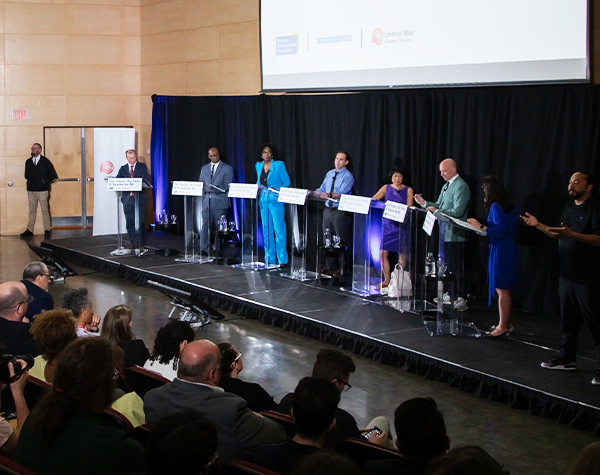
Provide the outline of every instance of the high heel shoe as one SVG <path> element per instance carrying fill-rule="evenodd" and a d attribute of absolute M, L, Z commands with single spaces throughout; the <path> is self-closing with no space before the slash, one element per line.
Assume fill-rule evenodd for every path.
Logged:
<path fill-rule="evenodd" d="M 514 333 L 514 326 L 511 324 L 510 323 L 508 330 L 509 332 Z M 489 328 L 489 332 L 491 332 L 495 330 L 496 329 L 496 325 L 493 325 Z"/>
<path fill-rule="evenodd" d="M 484 335 L 485 338 L 494 339 L 506 339 L 510 337 L 510 330 L 508 330 L 498 335 L 492 335 L 492 332 L 486 332 Z"/>

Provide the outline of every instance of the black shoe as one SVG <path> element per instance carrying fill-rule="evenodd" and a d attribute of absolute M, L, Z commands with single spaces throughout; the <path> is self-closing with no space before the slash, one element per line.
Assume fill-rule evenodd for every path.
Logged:
<path fill-rule="evenodd" d="M 25 229 L 27 230 L 20 234 L 20 238 L 29 237 L 33 236 L 33 232 L 29 231 L 31 230 Z"/>
<path fill-rule="evenodd" d="M 600 385 L 600 369 L 599 367 L 596 371 L 595 375 L 591 382 L 593 386 L 594 385 Z"/>
<path fill-rule="evenodd" d="M 558 355 L 554 357 L 548 362 L 542 362 L 541 365 L 542 368 L 547 369 L 558 370 L 573 371 L 577 369 L 577 365 L 575 361 L 568 360 L 562 356 Z"/>
<path fill-rule="evenodd" d="M 51 231 L 49 230 L 45 230 L 44 233 L 44 239 L 50 239 L 51 235 Z"/>
<path fill-rule="evenodd" d="M 279 268 L 281 269 L 285 269 L 289 267 L 289 263 L 285 263 L 283 264 L 279 264 Z"/>

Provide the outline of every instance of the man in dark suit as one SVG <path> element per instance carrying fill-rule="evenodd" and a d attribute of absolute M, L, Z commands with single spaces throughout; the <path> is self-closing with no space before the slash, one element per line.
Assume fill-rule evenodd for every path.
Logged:
<path fill-rule="evenodd" d="M 19 237 L 29 237 L 33 235 L 37 212 L 38 202 L 40 206 L 42 214 L 44 230 L 44 236 L 46 239 L 50 238 L 50 230 L 51 224 L 48 201 L 50 185 L 56 181 L 58 177 L 54 167 L 50 160 L 41 154 L 42 146 L 38 143 L 34 143 L 31 148 L 31 157 L 26 160 L 25 167 L 25 178 L 27 181 L 27 187 L 29 206 L 29 216 L 27 228 Z"/>
<path fill-rule="evenodd" d="M 144 244 L 145 221 L 144 216 L 145 212 L 146 200 L 143 190 L 139 192 L 122 192 L 121 200 L 126 218 L 126 227 L 131 245 L 130 248 L 143 248 Z M 147 166 L 143 163 L 137 161 L 137 155 L 134 149 L 130 149 L 125 153 L 128 164 L 122 166 L 117 174 L 117 178 L 142 178 L 142 182 L 147 181 L 148 172 Z M 136 233 L 135 222 L 135 193 L 139 193 L 139 234 Z"/>
<path fill-rule="evenodd" d="M 150 391 L 144 396 L 144 409 L 146 423 L 156 423 L 163 418 L 178 412 L 192 409 L 197 411 L 212 422 L 218 430 L 218 452 L 220 460 L 224 463 L 236 458 L 254 456 L 262 444 L 274 444 L 283 442 L 286 437 L 285 431 L 274 421 L 251 411 L 247 406 L 245 400 L 234 394 L 224 392 L 218 385 L 221 374 L 221 357 L 218 347 L 208 340 L 199 340 L 190 343 L 182 350 L 178 364 L 177 378 L 171 383 Z"/>
<path fill-rule="evenodd" d="M 4 345 L 6 349 L 5 354 L 20 355 L 28 353 L 35 357 L 40 354 L 39 346 L 30 331 L 31 325 L 25 318 L 25 315 L 30 298 L 23 283 L 19 282 L 8 281 L 0 284 L 0 340 Z"/>
<path fill-rule="evenodd" d="M 227 217 L 229 205 L 228 190 L 233 177 L 233 170 L 231 166 L 221 161 L 218 149 L 214 147 L 209 149 L 208 156 L 210 162 L 202 167 L 199 181 L 204 183 L 202 202 L 202 219 L 201 242 L 201 250 L 207 253 L 210 241 L 210 231 L 218 228 L 219 221 L 222 215 Z"/>
<path fill-rule="evenodd" d="M 44 310 L 52 310 L 54 306 L 53 298 L 48 291 L 50 280 L 50 273 L 48 268 L 43 262 L 35 261 L 28 264 L 23 271 L 23 278 L 22 282 L 25 286 L 29 295 L 33 298 L 32 302 L 28 304 L 25 316 L 32 322 L 34 317 L 39 314 Z"/>

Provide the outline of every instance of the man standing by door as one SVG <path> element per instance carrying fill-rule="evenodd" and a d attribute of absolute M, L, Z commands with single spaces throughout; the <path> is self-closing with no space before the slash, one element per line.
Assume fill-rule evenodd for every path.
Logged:
<path fill-rule="evenodd" d="M 41 208 L 44 230 L 44 239 L 50 238 L 50 230 L 51 224 L 48 201 L 50 185 L 59 179 L 54 167 L 50 160 L 41 154 L 42 150 L 42 146 L 38 143 L 34 143 L 31 148 L 31 157 L 26 160 L 25 167 L 25 178 L 27 182 L 27 188 L 29 207 L 29 216 L 27 228 L 20 236 L 21 238 L 33 236 L 33 232 L 35 224 L 38 204 L 38 201 Z"/>

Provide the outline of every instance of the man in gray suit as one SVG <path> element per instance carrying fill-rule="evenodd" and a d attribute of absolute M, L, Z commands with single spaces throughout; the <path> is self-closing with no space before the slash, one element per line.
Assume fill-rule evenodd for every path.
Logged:
<path fill-rule="evenodd" d="M 210 240 L 209 230 L 213 230 L 217 228 L 221 216 L 227 216 L 229 205 L 228 190 L 233 177 L 233 170 L 231 166 L 221 161 L 218 149 L 214 147 L 209 149 L 208 154 L 210 162 L 202 167 L 199 181 L 204 182 L 204 188 L 202 202 L 202 216 L 201 249 L 204 252 L 208 252 Z"/>
<path fill-rule="evenodd" d="M 451 217 L 466 221 L 470 196 L 469 185 L 458 175 L 455 161 L 449 157 L 440 163 L 439 168 L 441 176 L 446 182 L 436 202 L 425 201 L 420 194 L 415 195 L 415 201 L 432 213 L 440 212 Z M 466 239 L 466 233 L 456 226 L 450 226 L 445 229 L 444 240 L 444 260 L 450 271 L 455 272 L 456 282 L 456 293 L 455 308 L 460 311 L 467 310 L 467 304 L 464 298 L 464 280 L 463 276 L 464 254 L 464 243 Z M 449 295 L 444 295 L 444 304 L 451 304 Z"/>
<path fill-rule="evenodd" d="M 216 345 L 208 340 L 198 340 L 188 344 L 181 353 L 178 365 L 177 378 L 171 383 L 148 392 L 144 398 L 144 410 L 147 423 L 156 423 L 162 418 L 184 410 L 195 410 L 211 421 L 218 430 L 218 452 L 220 460 L 224 463 L 235 458 L 254 456 L 262 444 L 275 444 L 283 442 L 286 438 L 286 433 L 275 421 L 265 418 L 249 409 L 245 400 L 232 393 L 227 393 L 218 387 L 221 375 L 221 355 Z"/>

